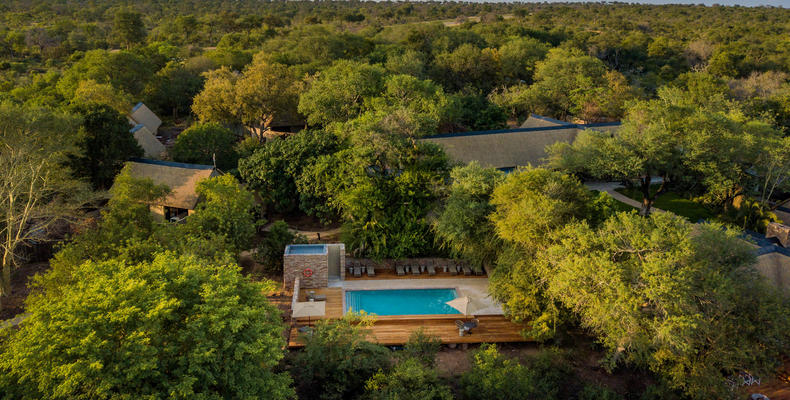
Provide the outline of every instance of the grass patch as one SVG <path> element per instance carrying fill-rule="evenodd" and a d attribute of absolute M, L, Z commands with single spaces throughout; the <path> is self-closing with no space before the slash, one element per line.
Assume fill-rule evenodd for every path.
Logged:
<path fill-rule="evenodd" d="M 627 204 L 622 202 L 612 197 L 607 194 L 608 198 L 612 200 L 612 206 L 616 212 L 630 212 L 635 210 L 637 211 L 640 209 Z M 591 190 L 591 192 L 595 197 L 599 196 L 601 192 L 597 190 Z"/>
<path fill-rule="evenodd" d="M 698 222 L 700 219 L 711 220 L 717 215 L 704 205 L 682 196 L 681 194 L 673 192 L 665 192 L 658 196 L 652 206 L 684 217 L 688 219 L 692 222 Z M 616 191 L 630 198 L 641 202 L 642 198 L 641 190 L 635 188 L 617 188 Z M 657 190 L 658 185 L 650 189 Z"/>

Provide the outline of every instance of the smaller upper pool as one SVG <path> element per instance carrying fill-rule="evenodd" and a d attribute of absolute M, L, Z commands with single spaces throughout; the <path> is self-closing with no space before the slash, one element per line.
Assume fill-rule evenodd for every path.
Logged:
<path fill-rule="evenodd" d="M 304 244 L 300 245 L 289 245 L 286 247 L 285 254 L 288 255 L 312 255 L 325 254 L 327 253 L 327 249 L 326 245 L 320 244 Z"/>

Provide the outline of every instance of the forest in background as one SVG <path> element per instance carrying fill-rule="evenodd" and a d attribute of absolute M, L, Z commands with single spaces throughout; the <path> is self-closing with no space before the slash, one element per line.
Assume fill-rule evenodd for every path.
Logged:
<path fill-rule="evenodd" d="M 0 302 L 10 295 L 12 273 L 27 265 L 30 247 L 59 241 L 44 271 L 32 280 L 20 330 L 0 330 L 0 391 L 10 398 L 218 397 L 407 399 L 626 398 L 654 399 L 739 397 L 749 376 L 770 379 L 790 347 L 788 299 L 756 273 L 754 249 L 743 238 L 743 229 L 759 231 L 777 218 L 771 211 L 790 191 L 790 10 L 774 8 L 584 4 L 195 1 L 10 1 L 0 4 L 0 200 L 3 261 Z M 463 376 L 439 377 L 435 367 L 436 340 L 419 334 L 397 353 L 365 340 L 366 317 L 319 323 L 301 351 L 283 352 L 281 315 L 263 295 L 277 290 L 274 282 L 240 272 L 239 253 L 247 250 L 275 276 L 282 270 L 282 247 L 298 239 L 281 220 L 262 233 L 265 222 L 299 217 L 338 226 L 351 254 L 378 260 L 443 255 L 489 270 L 490 292 L 527 338 L 549 345 L 518 363 L 486 345 L 471 353 L 471 369 Z M 624 121 L 616 135 L 585 131 L 573 142 L 551 146 L 545 167 L 523 167 L 509 174 L 477 164 L 459 165 L 421 137 L 442 133 L 503 128 L 523 121 L 531 112 L 568 121 Z M 205 200 L 183 225 L 153 220 L 146 204 L 162 198 L 168 190 L 122 172 L 124 162 L 143 153 L 129 131 L 126 113 L 141 100 L 164 119 L 163 131 L 179 134 L 168 146 L 169 160 L 216 165 L 229 174 L 201 182 L 196 189 Z M 624 181 L 628 194 L 643 202 L 640 215 L 605 194 L 590 192 L 581 179 Z M 705 222 L 682 213 L 650 214 L 651 207 L 670 194 L 705 210 Z M 610 387 L 588 376 L 579 379 L 579 361 L 592 351 L 597 377 L 634 373 L 634 385 Z"/>

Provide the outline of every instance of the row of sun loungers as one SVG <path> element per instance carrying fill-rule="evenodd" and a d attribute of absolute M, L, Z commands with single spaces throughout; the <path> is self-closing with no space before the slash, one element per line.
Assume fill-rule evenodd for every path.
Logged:
<path fill-rule="evenodd" d="M 438 269 L 443 270 L 444 274 L 448 272 L 453 276 L 462 274 L 466 276 L 477 275 L 483 275 L 483 270 L 474 270 L 467 265 L 448 265 L 437 267 L 433 265 L 396 265 L 395 269 L 397 276 L 404 276 L 408 274 L 419 275 L 426 273 L 431 276 L 436 275 Z M 375 268 L 372 266 L 365 266 L 358 262 L 354 262 L 347 265 L 348 274 L 354 277 L 361 277 L 365 274 L 369 277 L 375 277 Z"/>
<path fill-rule="evenodd" d="M 347 266 L 349 273 L 355 277 L 360 277 L 366 273 L 368 277 L 375 277 L 375 268 L 372 266 L 364 266 L 359 263 L 355 263 Z"/>

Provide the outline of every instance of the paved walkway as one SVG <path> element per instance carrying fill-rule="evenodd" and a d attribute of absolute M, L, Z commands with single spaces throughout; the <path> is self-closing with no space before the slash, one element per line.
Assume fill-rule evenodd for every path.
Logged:
<path fill-rule="evenodd" d="M 606 193 L 616 200 L 641 210 L 642 205 L 641 202 L 632 199 L 616 191 L 615 189 L 623 187 L 622 183 L 616 182 L 589 182 L 584 185 L 591 190 L 595 190 Z M 650 210 L 652 212 L 666 212 L 666 211 L 652 206 Z"/>

